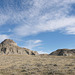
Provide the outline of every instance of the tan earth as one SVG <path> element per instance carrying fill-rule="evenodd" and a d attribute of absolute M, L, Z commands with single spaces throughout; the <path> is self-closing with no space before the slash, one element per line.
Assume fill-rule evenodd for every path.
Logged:
<path fill-rule="evenodd" d="M 75 57 L 70 57 L 72 56 L 68 57 L 70 56 L 57 56 L 43 55 L 44 56 L 40 55 L 36 55 L 38 56 L 32 55 L 34 56 L 30 55 L 0 55 L 0 75 L 75 75 Z"/>

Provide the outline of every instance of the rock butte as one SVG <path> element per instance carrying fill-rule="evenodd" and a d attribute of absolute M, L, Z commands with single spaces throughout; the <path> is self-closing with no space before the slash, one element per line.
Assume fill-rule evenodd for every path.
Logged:
<path fill-rule="evenodd" d="M 14 40 L 9 39 L 5 39 L 4 41 L 0 43 L 0 54 L 7 54 L 5 55 L 14 54 L 19 54 L 23 55 L 21 54 L 30 55 L 38 55 L 38 52 L 37 51 L 33 51 L 26 48 L 22 48 L 16 45 L 18 44 L 13 41 Z"/>

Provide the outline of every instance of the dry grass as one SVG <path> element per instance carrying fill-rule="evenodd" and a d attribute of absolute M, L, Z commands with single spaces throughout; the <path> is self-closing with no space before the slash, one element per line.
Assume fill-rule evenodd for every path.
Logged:
<path fill-rule="evenodd" d="M 51 56 L 47 55 L 43 56 L 37 56 L 23 55 L 0 55 L 0 75 L 75 75 L 75 57 L 70 57 L 56 56 Z"/>

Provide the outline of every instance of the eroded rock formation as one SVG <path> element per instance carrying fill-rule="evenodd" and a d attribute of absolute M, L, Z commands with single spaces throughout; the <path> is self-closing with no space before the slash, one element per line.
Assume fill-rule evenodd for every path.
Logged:
<path fill-rule="evenodd" d="M 51 55 L 62 56 L 71 56 L 75 55 L 75 49 L 59 49 L 53 52 L 49 54 Z"/>
<path fill-rule="evenodd" d="M 18 44 L 13 41 L 14 40 L 9 39 L 5 39 L 4 41 L 0 43 L 0 54 L 8 54 L 6 55 L 11 54 L 20 54 L 33 55 L 38 55 L 38 52 L 30 50 L 26 48 L 22 48 L 16 45 Z"/>

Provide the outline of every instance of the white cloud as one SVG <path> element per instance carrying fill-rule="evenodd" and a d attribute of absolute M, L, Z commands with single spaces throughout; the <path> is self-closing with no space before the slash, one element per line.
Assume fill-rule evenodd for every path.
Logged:
<path fill-rule="evenodd" d="M 66 28 L 64 29 L 69 35 L 69 33 L 71 34 L 72 32 L 72 35 L 75 31 L 73 30 L 72 29 L 72 28 L 69 29 L 70 26 L 74 26 L 75 22 L 74 23 L 75 17 L 75 15 L 74 17 L 75 13 L 72 17 L 72 15 L 68 15 L 73 13 L 70 11 L 75 9 L 72 7 L 72 3 L 74 6 L 75 0 L 39 0 L 41 1 L 35 0 L 26 0 L 28 1 L 22 0 L 17 0 L 17 2 L 14 2 L 14 0 L 11 0 L 9 3 L 9 0 L 5 1 L 6 0 L 3 0 L 5 4 L 3 4 L 3 9 L 1 6 L 0 11 L 1 11 L 0 14 L 0 26 L 6 24 L 7 26 L 11 24 L 11 25 L 15 25 L 12 30 L 13 30 L 13 34 L 11 35 L 16 35 L 16 36 L 20 35 L 21 37 L 23 36 L 27 36 L 40 33 L 41 32 L 50 31 L 54 31 L 59 29 L 59 30 L 63 28 Z M 9 24 L 7 25 L 7 23 L 11 23 Z M 18 5 L 17 3 L 18 1 Z"/>
<path fill-rule="evenodd" d="M 0 42 L 5 41 L 3 40 L 10 38 L 6 35 L 0 35 Z"/>
<path fill-rule="evenodd" d="M 0 14 L 0 26 L 1 26 L 6 23 L 9 18 L 9 16 L 2 14 Z"/>
<path fill-rule="evenodd" d="M 50 20 L 44 23 L 40 23 L 38 26 L 38 23 L 35 27 L 35 25 L 28 26 L 24 25 L 17 28 L 16 27 L 16 32 L 17 34 L 22 36 L 26 36 L 39 33 L 42 32 L 48 31 L 52 31 L 59 30 L 63 28 L 67 28 L 66 29 L 71 26 L 74 26 L 75 22 L 75 17 L 69 17 L 67 18 L 63 18 L 54 20 Z M 66 30 L 66 32 L 67 32 L 67 31 Z"/>
<path fill-rule="evenodd" d="M 72 27 L 67 27 L 66 29 L 66 33 L 69 34 L 75 34 L 75 26 L 70 26 Z"/>
<path fill-rule="evenodd" d="M 25 46 L 24 47 L 31 49 L 33 49 L 40 46 L 42 41 L 40 40 L 29 40 L 25 42 Z"/>
<path fill-rule="evenodd" d="M 34 3 L 31 9 L 30 8 L 28 12 L 31 14 L 27 15 L 30 17 L 28 17 L 28 21 L 27 22 L 23 21 L 25 22 L 21 25 L 17 26 L 14 30 L 14 32 L 16 35 L 25 36 L 36 34 L 41 33 L 39 32 L 51 31 L 60 30 L 61 29 L 62 31 L 62 28 L 66 28 L 64 30 L 71 26 L 74 26 L 75 22 L 75 16 L 70 16 L 68 15 L 73 8 L 71 6 L 72 3 L 75 3 L 75 1 L 73 0 L 66 0 L 68 1 L 62 0 L 64 1 L 60 0 L 49 0 L 51 1 L 47 0 L 40 0 L 40 2 L 37 0 L 35 0 L 37 1 L 33 0 L 34 2 Z M 66 32 L 67 34 L 67 29 Z"/>
<path fill-rule="evenodd" d="M 48 52 L 42 51 L 38 51 L 39 54 L 50 54 Z"/>
<path fill-rule="evenodd" d="M 35 40 L 34 42 L 35 44 L 43 42 L 40 40 Z"/>

